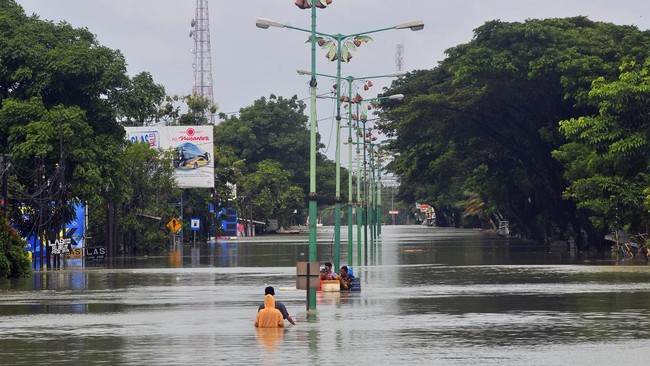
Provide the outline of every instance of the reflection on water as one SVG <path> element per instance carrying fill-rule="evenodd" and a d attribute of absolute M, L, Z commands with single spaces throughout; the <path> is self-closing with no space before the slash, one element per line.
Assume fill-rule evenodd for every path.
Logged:
<path fill-rule="evenodd" d="M 284 328 L 257 328 L 255 329 L 258 341 L 264 348 L 266 352 L 272 353 L 276 350 L 278 346 L 282 341 L 284 332 Z"/>
<path fill-rule="evenodd" d="M 645 262 L 621 263 L 610 256 L 535 248 L 516 239 L 502 240 L 481 232 L 431 228 L 383 226 L 381 240 L 369 246 L 368 258 L 360 267 L 352 257 L 353 268 L 362 281 L 362 292 L 318 293 L 316 313 L 305 311 L 306 292 L 295 290 L 295 262 L 307 259 L 308 239 L 302 236 L 275 237 L 187 246 L 169 257 L 125 259 L 99 267 L 36 272 L 31 279 L 0 281 L 0 349 L 3 365 L 66 364 L 159 365 L 198 364 L 284 365 L 289 364 L 438 364 L 478 365 L 527 364 L 531 365 L 596 364 L 645 365 L 650 354 L 650 267 Z M 252 326 L 266 285 L 276 286 L 276 298 L 284 303 L 298 325 L 262 334 Z M 319 228 L 318 256 L 322 261 L 331 260 L 333 251 L 332 228 Z M 341 253 L 347 253 L 344 227 Z"/>

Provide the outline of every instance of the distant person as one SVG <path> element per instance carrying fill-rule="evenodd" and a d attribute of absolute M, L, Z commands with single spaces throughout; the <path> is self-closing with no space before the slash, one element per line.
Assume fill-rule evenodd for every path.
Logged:
<path fill-rule="evenodd" d="M 265 295 L 264 302 L 264 308 L 258 311 L 255 321 L 254 326 L 260 328 L 275 328 L 284 327 L 284 322 L 282 314 L 279 310 L 275 308 L 275 301 L 273 295 Z"/>
<path fill-rule="evenodd" d="M 325 262 L 324 265 L 330 278 L 331 279 L 335 279 L 337 275 L 333 270 L 333 266 L 331 262 Z"/>
<path fill-rule="evenodd" d="M 320 279 L 321 281 L 326 280 L 332 280 L 333 278 L 331 274 L 327 268 L 326 267 L 322 267 L 320 270 Z"/>
<path fill-rule="evenodd" d="M 281 312 L 283 319 L 285 319 L 291 323 L 292 325 L 296 324 L 292 317 L 289 314 L 285 306 L 282 302 L 276 301 L 275 302 L 275 308 L 279 310 Z M 271 286 L 269 286 L 265 288 L 265 295 L 270 295 L 274 297 L 275 295 L 274 288 Z M 265 303 L 259 306 L 258 311 L 258 312 L 265 308 Z M 265 297 L 265 301 L 266 303 L 266 299 Z"/>
<path fill-rule="evenodd" d="M 350 290 L 351 288 L 351 284 L 353 277 L 349 272 L 349 270 L 347 266 L 342 266 L 340 270 L 338 278 L 340 282 L 340 289 L 343 290 Z"/>

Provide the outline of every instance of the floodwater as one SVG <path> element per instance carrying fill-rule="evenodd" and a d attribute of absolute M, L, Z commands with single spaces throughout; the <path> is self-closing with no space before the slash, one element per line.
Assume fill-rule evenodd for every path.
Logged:
<path fill-rule="evenodd" d="M 181 258 L 126 259 L 108 269 L 101 266 L 35 272 L 31 279 L 0 282 L 0 365 L 317 365 L 647 365 L 650 354 L 650 266 L 644 261 L 616 261 L 612 256 L 570 252 L 567 248 L 535 249 L 517 239 L 498 239 L 493 233 L 413 226 L 382 226 L 382 237 L 358 266 L 355 245 L 353 266 L 363 285 L 360 293 L 317 293 L 317 311 L 306 312 L 306 291 L 295 289 L 295 261 L 306 261 L 307 237 L 301 235 L 263 237 L 185 249 Z M 283 302 L 298 324 L 281 330 L 256 330 L 252 325 L 266 285 L 276 286 L 276 299 Z M 331 260 L 333 228 L 323 227 L 319 229 L 319 260 Z M 342 229 L 342 264 L 347 264 L 346 227 Z"/>

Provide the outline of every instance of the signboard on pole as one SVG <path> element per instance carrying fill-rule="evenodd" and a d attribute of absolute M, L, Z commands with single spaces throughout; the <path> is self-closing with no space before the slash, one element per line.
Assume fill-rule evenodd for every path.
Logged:
<path fill-rule="evenodd" d="M 85 248 L 85 255 L 86 261 L 101 260 L 105 260 L 107 251 L 106 252 L 106 247 L 87 247 L 89 248 Z"/>
<path fill-rule="evenodd" d="M 49 240 L 49 245 L 51 248 L 51 253 L 54 254 L 66 254 L 70 252 L 69 246 L 70 248 L 71 239 L 67 238 L 60 238 L 62 239 L 57 239 L 53 242 Z"/>
<path fill-rule="evenodd" d="M 125 127 L 127 134 L 127 139 L 133 142 L 146 142 L 150 147 L 174 151 L 174 158 L 173 162 L 176 180 L 180 188 L 214 188 L 214 162 L 212 156 L 213 150 L 213 126 L 159 126 L 137 127 Z"/>
<path fill-rule="evenodd" d="M 182 224 L 176 218 L 172 218 L 167 224 L 166 226 L 174 233 L 178 232 L 182 227 Z"/>
<path fill-rule="evenodd" d="M 297 262 L 296 275 L 297 273 L 296 288 L 299 289 L 317 289 L 320 285 L 320 266 L 319 262 Z"/>
<path fill-rule="evenodd" d="M 192 231 L 196 231 L 200 229 L 200 219 L 196 218 L 192 218 L 191 220 L 190 227 Z"/>

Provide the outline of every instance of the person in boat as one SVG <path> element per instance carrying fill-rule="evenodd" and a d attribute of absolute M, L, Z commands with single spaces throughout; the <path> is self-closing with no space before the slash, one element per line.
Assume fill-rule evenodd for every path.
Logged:
<path fill-rule="evenodd" d="M 324 267 L 323 266 L 320 270 L 320 278 L 321 282 L 324 280 L 330 280 L 332 279 L 331 275 L 328 270 Z"/>
<path fill-rule="evenodd" d="M 273 295 L 267 294 L 264 299 L 264 308 L 258 311 L 255 321 L 254 326 L 260 328 L 280 328 L 284 327 L 284 322 L 282 314 L 279 310 L 275 308 L 275 300 Z"/>
<path fill-rule="evenodd" d="M 328 278 L 325 278 L 329 280 L 336 279 L 337 274 L 333 271 L 333 266 L 331 262 L 325 262 L 324 265 Z"/>
<path fill-rule="evenodd" d="M 351 288 L 351 283 L 353 278 L 354 278 L 352 274 L 349 273 L 349 270 L 347 266 L 342 266 L 340 269 L 338 277 L 340 284 L 340 289 L 343 290 L 350 290 Z"/>
<path fill-rule="evenodd" d="M 275 301 L 275 308 L 279 310 L 281 312 L 283 319 L 285 319 L 291 323 L 292 325 L 296 324 L 294 320 L 289 314 L 287 310 L 285 305 L 281 302 L 277 301 Z M 271 286 L 267 286 L 265 289 L 265 296 L 268 295 L 275 296 L 274 288 Z M 265 303 L 264 303 L 259 306 L 258 311 L 258 312 L 265 308 Z"/>

